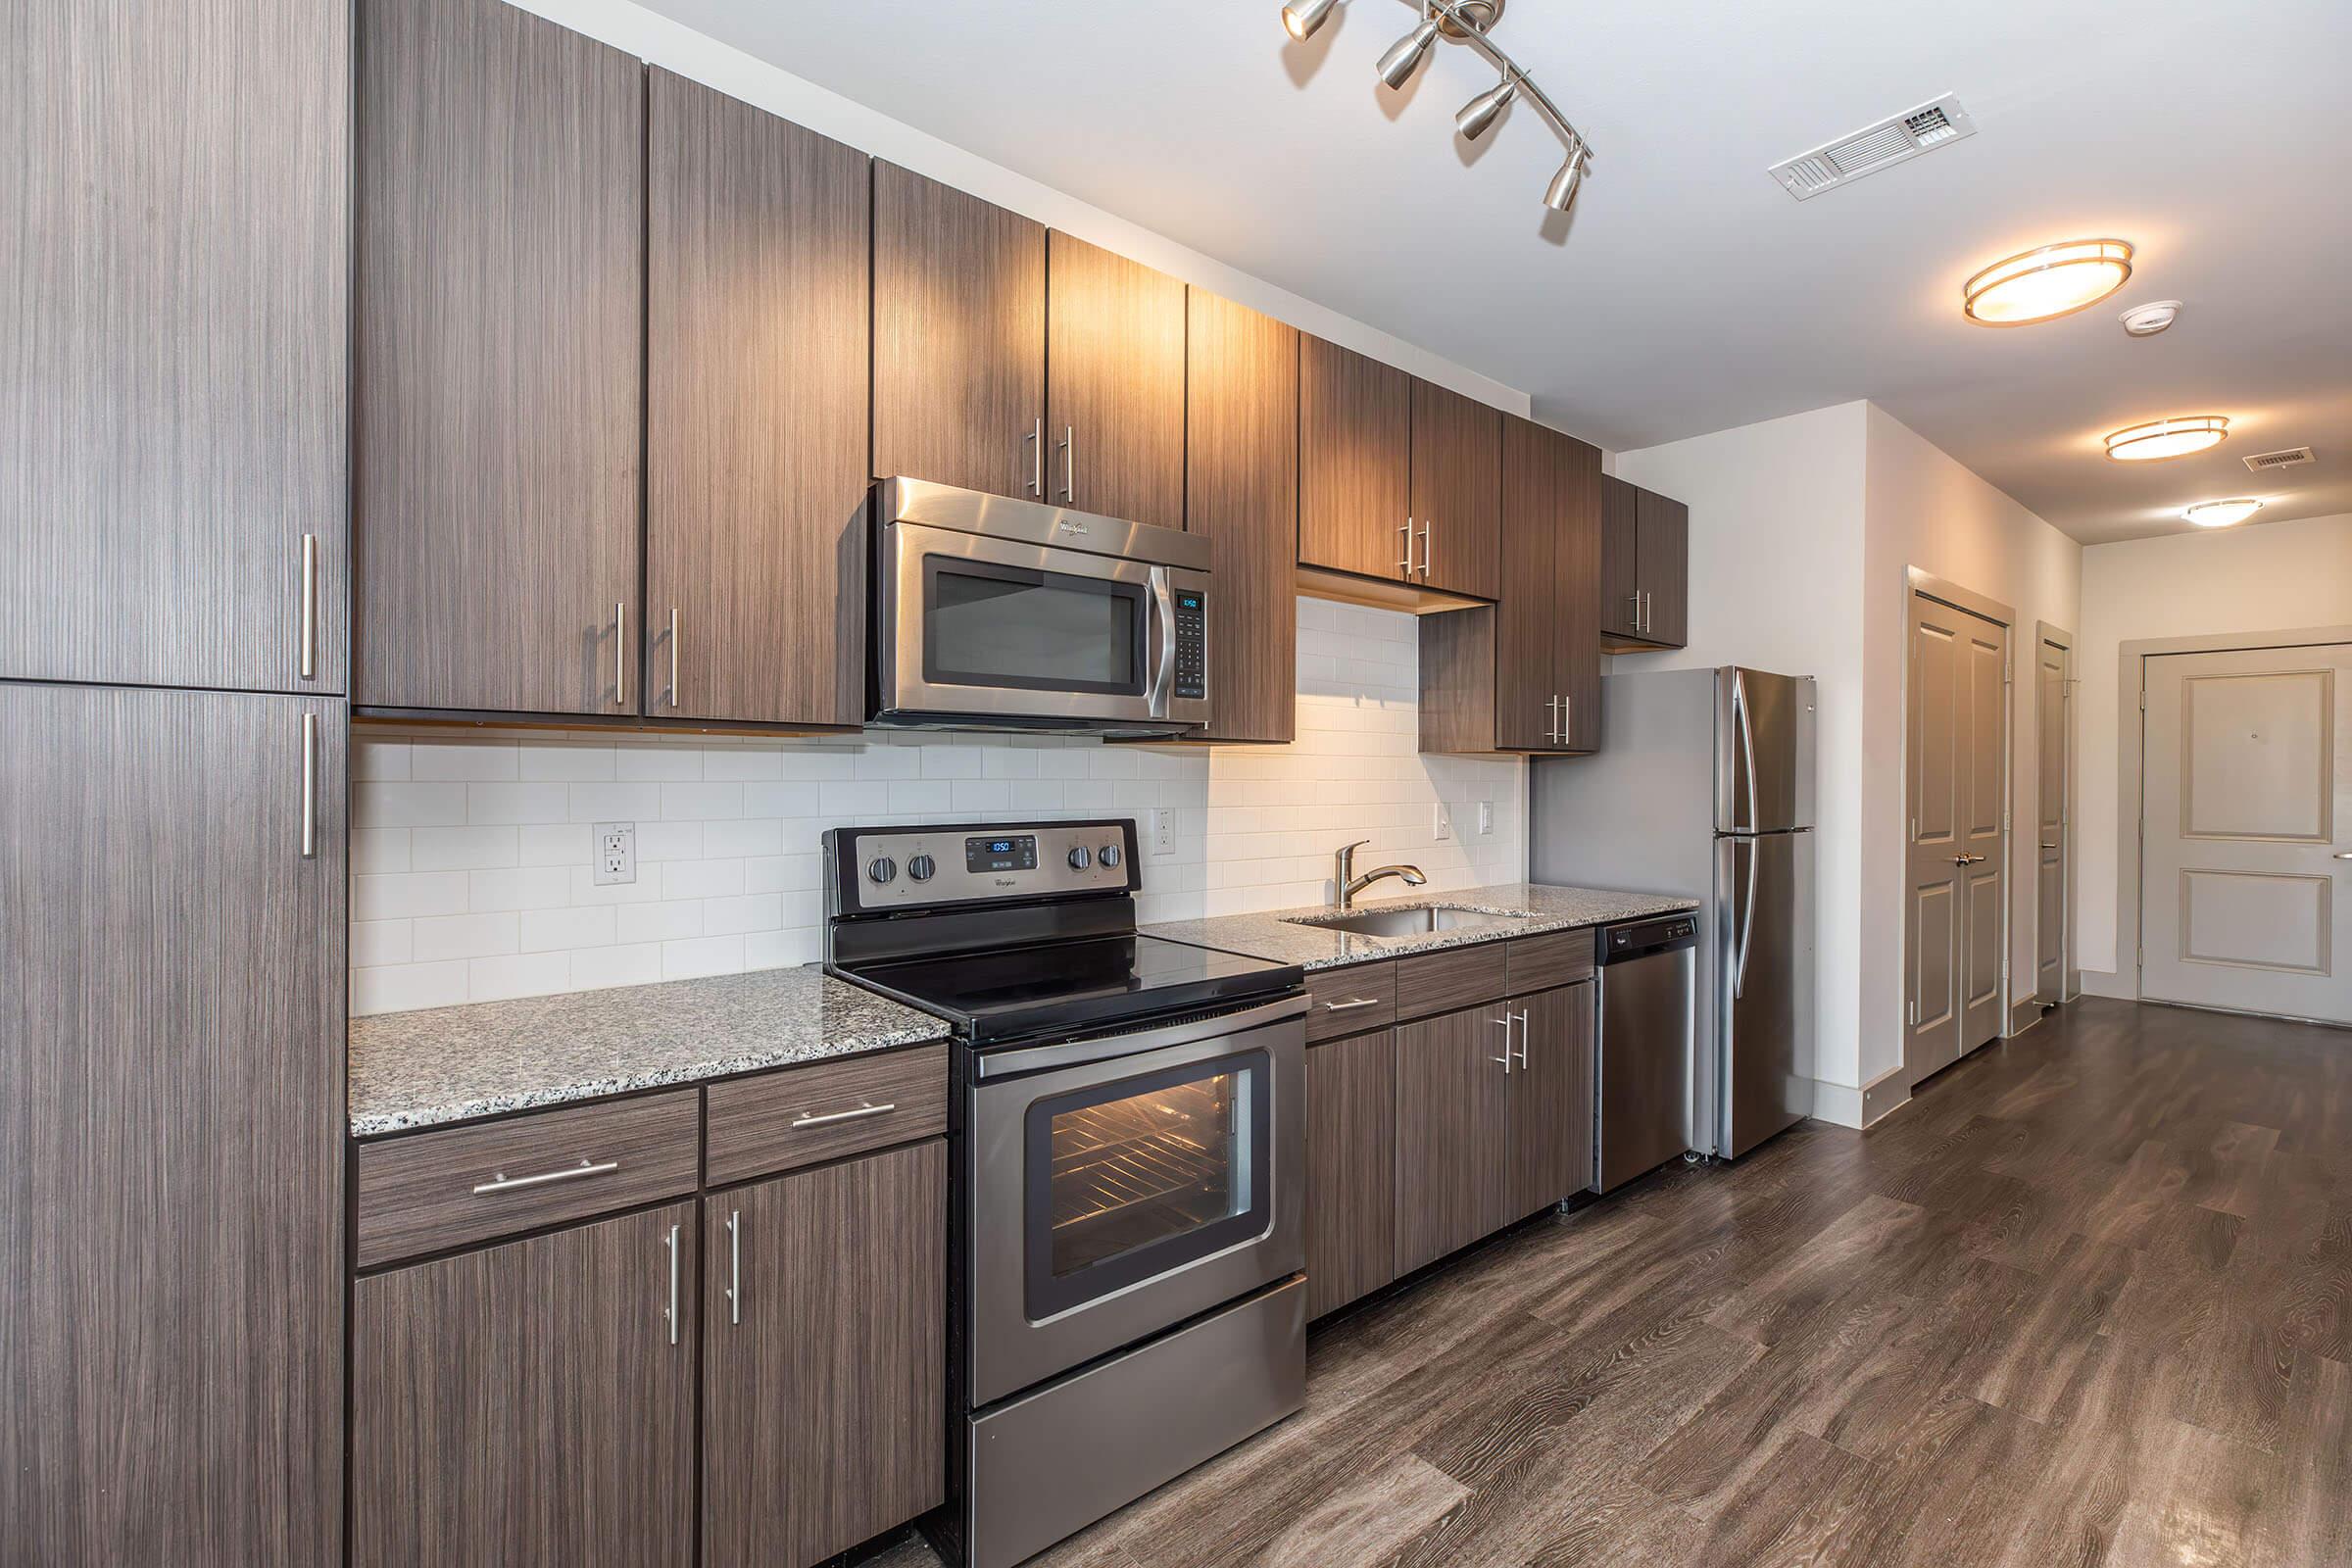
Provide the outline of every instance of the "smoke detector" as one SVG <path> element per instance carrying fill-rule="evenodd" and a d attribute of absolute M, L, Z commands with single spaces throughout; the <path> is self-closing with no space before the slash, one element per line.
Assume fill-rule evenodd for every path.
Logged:
<path fill-rule="evenodd" d="M 1801 201 L 1976 133 L 1975 123 L 1953 95 L 1948 94 L 1772 167 L 1770 172 L 1794 198 Z"/>
<path fill-rule="evenodd" d="M 2249 469 L 2258 472 L 2314 463 L 2316 459 L 2313 449 L 2306 446 L 2248 456 L 2242 460 Z"/>
<path fill-rule="evenodd" d="M 2181 306 L 2180 301 L 2158 301 L 2132 307 L 2122 313 L 2120 318 L 2128 334 L 2136 337 L 2150 336 L 2162 332 L 2175 322 Z"/>

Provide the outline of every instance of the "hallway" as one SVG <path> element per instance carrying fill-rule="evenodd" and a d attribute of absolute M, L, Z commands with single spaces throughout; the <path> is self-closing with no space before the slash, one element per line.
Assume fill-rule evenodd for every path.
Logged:
<path fill-rule="evenodd" d="M 1612 1201 L 1535 1223 L 1316 1334 L 1305 1413 L 1143 1500 L 1041 1560 L 1065 1568 L 1203 1568 L 1207 1565 L 2320 1565 L 2352 1560 L 2352 1033 L 2085 999 L 1950 1069 L 1869 1135 L 1808 1122 L 1728 1171 L 1662 1170 Z M 911 1542 L 885 1556 L 895 1568 L 933 1560 Z"/>

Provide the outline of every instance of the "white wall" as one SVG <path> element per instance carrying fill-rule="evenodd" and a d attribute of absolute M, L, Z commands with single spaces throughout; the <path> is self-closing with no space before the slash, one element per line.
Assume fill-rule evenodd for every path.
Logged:
<path fill-rule="evenodd" d="M 1312 600 L 1299 600 L 1298 740 L 1285 747 L 1146 748 L 1076 739 L 872 733 L 854 739 L 725 738 L 583 732 L 468 737 L 446 730 L 354 732 L 351 1010 L 370 1013 L 804 963 L 820 956 L 821 832 L 832 824 L 1172 814 L 1174 853 L 1141 858 L 1146 921 L 1322 903 L 1335 848 L 1367 837 L 1377 863 L 1394 857 L 1422 865 L 1433 891 L 1521 880 L 1526 870 L 1523 760 L 1418 756 L 1417 629 L 1410 615 Z M 596 887 L 590 876 L 590 823 L 635 821 L 639 863 L 635 884 Z M 1444 803 L 1459 830 L 1444 842 L 1434 836 L 1434 809 Z M 1478 833 L 1479 803 L 1494 807 L 1494 831 Z"/>
<path fill-rule="evenodd" d="M 2118 825 L 2121 800 L 2137 792 L 2121 777 L 2119 710 L 2120 645 L 2133 640 L 2271 631 L 2352 624 L 2352 514 L 2094 546 L 2083 551 L 2081 639 L 2077 652 L 2080 785 L 2077 808 L 2078 964 L 2087 971 L 2113 972 L 2117 956 Z"/>

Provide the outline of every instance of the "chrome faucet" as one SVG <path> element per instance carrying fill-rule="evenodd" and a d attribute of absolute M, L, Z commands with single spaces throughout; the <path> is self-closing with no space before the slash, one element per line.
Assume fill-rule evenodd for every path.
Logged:
<path fill-rule="evenodd" d="M 1335 854 L 1334 889 L 1335 893 L 1334 906 L 1341 909 L 1351 909 L 1356 895 L 1368 886 L 1388 878 L 1397 878 L 1411 888 L 1425 885 L 1426 877 L 1419 867 L 1407 864 L 1391 864 L 1355 876 L 1352 870 L 1354 851 L 1373 842 L 1362 840 L 1342 847 Z"/>

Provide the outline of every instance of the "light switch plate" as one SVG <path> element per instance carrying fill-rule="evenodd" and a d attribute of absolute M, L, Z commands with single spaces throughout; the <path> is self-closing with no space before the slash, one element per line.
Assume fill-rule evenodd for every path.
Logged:
<path fill-rule="evenodd" d="M 633 884 L 636 880 L 636 857 L 635 828 L 632 822 L 599 822 L 594 825 L 592 880 L 594 885 Z"/>
<path fill-rule="evenodd" d="M 1488 836 L 1494 832 L 1494 807 L 1492 801 L 1483 800 L 1478 803 L 1477 815 L 1478 833 L 1482 836 Z"/>
<path fill-rule="evenodd" d="M 1433 807 L 1433 836 L 1436 841 L 1443 842 L 1450 840 L 1453 835 L 1453 827 L 1448 807 L 1441 801 Z"/>

